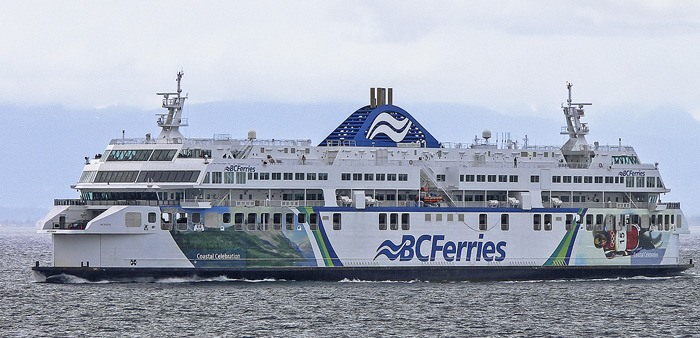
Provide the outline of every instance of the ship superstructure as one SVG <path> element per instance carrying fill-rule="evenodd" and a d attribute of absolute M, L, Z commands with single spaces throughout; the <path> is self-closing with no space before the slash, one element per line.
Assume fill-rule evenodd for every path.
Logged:
<path fill-rule="evenodd" d="M 211 138 L 185 138 L 178 129 L 188 124 L 181 115 L 186 96 L 181 96 L 182 73 L 178 73 L 176 93 L 160 93 L 166 113 L 158 116 L 158 138 L 112 140 L 103 154 L 88 160 L 75 187 L 81 198 L 56 200 L 40 231 L 53 234 L 53 267 L 34 267 L 35 271 L 50 278 L 64 272 L 90 279 L 197 275 L 239 278 L 414 280 L 444 280 L 521 279 L 675 274 L 690 266 L 680 260 L 679 235 L 689 231 L 679 203 L 661 203 L 660 196 L 669 192 L 656 164 L 642 163 L 632 146 L 588 144 L 588 125 L 582 121 L 586 104 L 573 102 L 569 83 L 567 103 L 562 105 L 567 125 L 561 132 L 570 136 L 564 146 L 534 146 L 508 142 L 501 147 L 491 141 L 489 130 L 473 143 L 441 143 L 410 114 L 394 104 L 392 88 L 370 89 L 370 104 L 355 111 L 315 147 L 310 140 L 259 139 L 252 129 L 244 140 L 220 133 Z"/>

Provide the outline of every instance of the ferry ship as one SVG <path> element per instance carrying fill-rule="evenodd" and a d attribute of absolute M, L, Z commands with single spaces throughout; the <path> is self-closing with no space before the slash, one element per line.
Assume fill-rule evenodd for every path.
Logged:
<path fill-rule="evenodd" d="M 177 91 L 160 94 L 165 111 L 156 118 L 161 134 L 140 139 L 114 138 L 103 153 L 87 158 L 80 179 L 71 187 L 80 192 L 80 198 L 55 200 L 39 231 L 53 236 L 52 266 L 34 265 L 33 269 L 40 281 L 64 282 L 69 275 L 91 280 L 151 280 L 167 277 L 300 280 L 404 280 L 448 281 L 554 279 L 676 275 L 693 265 L 680 258 L 679 235 L 690 233 L 679 203 L 661 203 L 660 195 L 670 192 L 656 164 L 643 163 L 631 146 L 591 144 L 585 139 L 590 127 L 582 121 L 586 104 L 571 101 L 571 84 L 567 84 L 568 100 L 561 105 L 567 125 L 560 131 L 569 138 L 562 146 L 535 146 L 513 142 L 493 142 L 487 129 L 472 143 L 440 142 L 408 112 L 393 104 L 392 88 L 371 88 L 369 104 L 356 110 L 316 146 L 308 139 L 259 139 L 253 129 L 242 139 L 219 133 L 210 138 L 186 138 L 179 129 L 189 124 L 181 115 L 187 96 L 181 94 L 182 71 L 177 74 Z"/>

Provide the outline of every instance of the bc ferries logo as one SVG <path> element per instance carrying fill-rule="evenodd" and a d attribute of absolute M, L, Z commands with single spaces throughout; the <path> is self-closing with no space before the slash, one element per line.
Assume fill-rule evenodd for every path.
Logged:
<path fill-rule="evenodd" d="M 367 139 L 373 139 L 380 134 L 384 134 L 390 138 L 393 141 L 398 143 L 404 139 L 413 124 L 408 118 L 402 120 L 398 120 L 389 113 L 383 112 L 378 115 L 373 121 L 368 131 L 368 135 Z"/>
<path fill-rule="evenodd" d="M 491 241 L 483 241 L 483 234 L 479 234 L 479 240 L 475 241 L 464 241 L 460 242 L 446 241 L 444 235 L 426 235 L 420 235 L 417 239 L 412 235 L 403 235 L 401 243 L 397 245 L 390 240 L 385 240 L 377 249 L 377 253 L 374 260 L 383 255 L 393 262 L 398 259 L 401 261 L 410 261 L 416 258 L 420 261 L 435 261 L 437 257 L 442 256 L 442 259 L 449 262 L 454 261 L 503 261 L 506 257 L 506 242 L 502 241 L 495 243 Z"/>

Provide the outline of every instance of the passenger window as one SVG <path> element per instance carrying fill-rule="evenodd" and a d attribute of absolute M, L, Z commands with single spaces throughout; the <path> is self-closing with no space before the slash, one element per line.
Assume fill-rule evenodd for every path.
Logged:
<path fill-rule="evenodd" d="M 387 214 L 385 213 L 380 213 L 379 216 L 379 230 L 386 230 L 387 228 Z"/>
<path fill-rule="evenodd" d="M 255 230 L 256 228 L 257 218 L 257 214 L 255 213 L 248 213 L 246 220 L 247 229 L 250 230 Z"/>
<path fill-rule="evenodd" d="M 393 230 L 398 230 L 398 214 L 396 213 L 391 213 L 390 216 L 390 229 Z"/>
<path fill-rule="evenodd" d="M 280 213 L 274 213 L 273 216 L 273 229 L 276 230 L 281 230 L 282 218 L 282 214 Z"/>
<path fill-rule="evenodd" d="M 487 214 L 479 214 L 479 230 L 483 231 L 487 230 Z"/>
<path fill-rule="evenodd" d="M 401 226 L 402 230 L 410 230 L 410 214 L 406 213 L 403 213 L 401 217 Z"/>
<path fill-rule="evenodd" d="M 541 215 L 539 214 L 534 214 L 533 217 L 533 230 L 538 231 L 542 230 L 541 229 Z"/>
<path fill-rule="evenodd" d="M 318 214 L 316 213 L 313 213 L 309 214 L 309 224 L 310 230 L 317 230 L 318 228 Z"/>
<path fill-rule="evenodd" d="M 334 213 L 333 216 L 333 230 L 341 230 L 341 214 L 339 213 Z"/>
<path fill-rule="evenodd" d="M 287 230 L 294 230 L 294 214 L 292 213 L 286 213 L 285 216 L 285 226 Z"/>
<path fill-rule="evenodd" d="M 242 213 L 235 213 L 234 216 L 234 229 L 237 230 L 243 230 L 243 224 L 244 214 Z"/>

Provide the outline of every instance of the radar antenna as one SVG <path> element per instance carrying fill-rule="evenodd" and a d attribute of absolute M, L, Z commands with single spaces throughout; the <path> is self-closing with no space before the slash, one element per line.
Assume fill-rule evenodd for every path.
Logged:
<path fill-rule="evenodd" d="M 183 136 L 179 131 L 179 127 L 188 125 L 187 120 L 181 117 L 182 113 L 182 109 L 187 96 L 183 97 L 181 95 L 181 81 L 184 74 L 184 71 L 179 71 L 176 78 L 177 86 L 177 92 L 173 93 L 157 93 L 157 95 L 163 96 L 162 107 L 168 109 L 168 113 L 157 114 L 158 118 L 157 122 L 158 126 L 162 128 L 161 132 L 156 142 L 161 143 L 182 143 Z"/>

